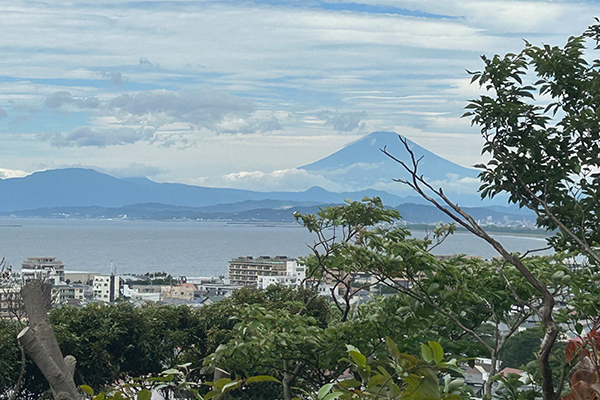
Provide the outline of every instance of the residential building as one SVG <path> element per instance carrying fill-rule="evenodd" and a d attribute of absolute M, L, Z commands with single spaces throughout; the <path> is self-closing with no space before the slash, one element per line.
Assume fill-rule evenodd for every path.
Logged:
<path fill-rule="evenodd" d="M 271 285 L 277 284 L 288 287 L 298 287 L 304 283 L 306 277 L 305 270 L 305 266 L 301 265 L 298 265 L 296 260 L 288 260 L 286 263 L 285 275 L 258 275 L 257 284 L 258 289 L 264 289 Z"/>
<path fill-rule="evenodd" d="M 55 257 L 28 257 L 27 260 L 22 263 L 21 273 L 24 282 L 35 279 L 38 279 L 46 281 L 55 285 L 63 283 L 65 278 L 64 264 Z"/>
<path fill-rule="evenodd" d="M 200 284 L 195 284 L 198 290 L 195 296 L 198 297 L 208 297 L 206 296 L 215 297 L 230 297 L 235 290 L 241 289 L 244 285 L 235 285 L 223 283 L 204 283 Z"/>
<path fill-rule="evenodd" d="M 124 285 L 124 293 L 125 297 L 129 297 L 133 301 L 153 302 L 157 302 L 161 300 L 161 292 L 162 286 L 156 285 L 132 285 L 129 287 L 128 285 Z"/>
<path fill-rule="evenodd" d="M 279 279 L 263 279 L 266 277 L 287 277 L 293 279 L 297 282 L 301 281 L 305 278 L 304 266 L 298 266 L 295 259 L 284 256 L 277 256 L 273 257 L 267 256 L 261 256 L 255 259 L 251 256 L 239 257 L 231 260 L 228 264 L 228 272 L 231 285 L 242 285 L 248 287 L 258 288 L 259 284 L 259 277 L 263 277 L 261 284 L 265 287 L 273 283 Z"/>
<path fill-rule="evenodd" d="M 194 299 L 194 293 L 196 289 L 195 285 L 189 283 L 186 283 L 179 285 L 161 286 L 161 297 L 160 295 L 162 301 L 169 300 L 175 300 L 183 302 L 187 302 L 191 303 Z"/>
<path fill-rule="evenodd" d="M 83 302 L 87 300 L 92 300 L 94 292 L 91 286 L 82 284 L 68 284 L 64 283 L 64 284 L 53 285 L 52 292 L 52 300 L 54 304 L 63 304 L 68 303 L 70 304 Z"/>
<path fill-rule="evenodd" d="M 110 274 L 112 275 L 95 275 L 93 282 L 93 296 L 95 300 L 99 300 L 105 302 L 112 302 L 121 296 L 121 278 L 118 276 Z"/>
<path fill-rule="evenodd" d="M 4 286 L 0 286 L 0 318 L 21 318 L 24 314 L 22 302 L 20 294 L 20 286 L 15 285 L 13 286 L 6 285 Z"/>

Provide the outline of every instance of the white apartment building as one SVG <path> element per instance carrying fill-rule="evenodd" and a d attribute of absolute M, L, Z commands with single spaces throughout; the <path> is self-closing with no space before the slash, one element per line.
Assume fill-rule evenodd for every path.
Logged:
<path fill-rule="evenodd" d="M 93 285 L 94 299 L 106 302 L 112 302 L 119 298 L 121 294 L 121 280 L 119 276 L 113 275 L 96 275 L 94 278 Z"/>
<path fill-rule="evenodd" d="M 35 279 L 43 280 L 56 285 L 64 283 L 65 267 L 63 263 L 55 257 L 28 257 L 27 260 L 22 263 L 21 274 L 24 282 Z"/>
<path fill-rule="evenodd" d="M 251 256 L 234 258 L 228 264 L 228 269 L 230 284 L 258 288 L 259 286 L 259 279 L 261 279 L 261 284 L 264 288 L 273 283 L 279 283 L 292 285 L 292 280 L 296 285 L 303 280 L 305 276 L 305 266 L 297 266 L 297 260 L 284 256 L 277 256 L 273 257 L 267 256 L 261 256 L 255 259 Z"/>
<path fill-rule="evenodd" d="M 271 285 L 277 284 L 288 287 L 297 287 L 303 284 L 306 277 L 305 268 L 303 265 L 299 266 L 296 260 L 286 260 L 286 266 L 285 275 L 272 275 L 266 276 L 259 275 L 257 281 L 257 289 L 264 289 Z"/>

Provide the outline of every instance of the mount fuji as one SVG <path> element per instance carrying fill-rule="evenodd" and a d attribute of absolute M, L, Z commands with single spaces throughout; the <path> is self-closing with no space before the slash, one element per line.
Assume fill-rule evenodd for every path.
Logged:
<path fill-rule="evenodd" d="M 399 139 L 399 135 L 393 132 L 373 132 L 336 152 L 318 161 L 298 168 L 324 177 L 331 181 L 356 190 L 367 188 L 381 190 L 401 196 L 416 195 L 407 186 L 393 180 L 396 179 L 409 179 L 410 175 L 400 164 L 384 154 L 381 150 L 385 148 L 387 152 L 407 164 L 411 163 L 410 156 L 404 145 Z M 416 158 L 420 160 L 417 172 L 436 188 L 441 187 L 453 200 L 465 205 L 481 205 L 481 200 L 477 192 L 479 185 L 478 170 L 463 167 L 437 155 L 411 141 L 406 139 L 408 145 Z M 505 200 L 500 203 L 506 204 Z"/>

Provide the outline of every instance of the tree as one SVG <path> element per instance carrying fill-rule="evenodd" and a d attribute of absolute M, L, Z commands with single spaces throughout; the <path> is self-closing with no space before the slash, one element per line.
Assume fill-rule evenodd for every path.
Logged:
<path fill-rule="evenodd" d="M 492 58 L 482 57 L 486 67 L 481 72 L 470 72 L 473 81 L 492 93 L 470 101 L 465 116 L 471 116 L 473 124 L 479 126 L 485 142 L 483 152 L 491 156 L 489 163 L 480 165 L 481 197 L 493 197 L 500 193 L 509 193 L 511 202 L 534 210 L 538 216 L 537 225 L 556 231 L 550 241 L 557 250 L 569 250 L 586 255 L 591 263 L 600 265 L 600 254 L 597 249 L 600 242 L 600 143 L 600 60 L 587 61 L 586 38 L 598 43 L 600 39 L 600 25 L 593 25 L 580 36 L 570 37 L 564 47 L 545 45 L 539 48 L 527 42 L 525 47 L 519 54 L 496 55 Z"/>
<path fill-rule="evenodd" d="M 501 193 L 509 193 L 509 201 L 537 212 L 539 226 L 557 230 L 549 242 L 556 250 L 585 255 L 591 264 L 600 266 L 600 256 L 597 250 L 600 243 L 599 215 L 600 185 L 600 128 L 598 111 L 600 104 L 600 61 L 594 60 L 591 65 L 586 61 L 585 44 L 587 38 L 595 41 L 597 51 L 600 38 L 600 25 L 593 25 L 580 36 L 569 38 L 565 47 L 534 46 L 527 42 L 521 53 L 482 58 L 486 66 L 482 72 L 470 72 L 473 81 L 492 93 L 469 102 L 465 116 L 471 116 L 473 125 L 478 125 L 485 140 L 483 151 L 491 156 L 490 161 L 482 166 L 480 191 L 483 197 L 493 197 Z M 554 384 L 549 358 L 559 330 L 554 317 L 555 299 L 552 292 L 523 264 L 521 256 L 510 253 L 439 189 L 432 187 L 418 171 L 419 161 L 403 141 L 412 159 L 407 164 L 382 149 L 382 151 L 403 166 L 412 177 L 408 180 L 401 180 L 469 231 L 487 241 L 509 263 L 515 266 L 520 273 L 543 296 L 543 306 L 539 314 L 546 329 L 538 355 L 544 399 L 554 400 L 561 387 Z"/>
<path fill-rule="evenodd" d="M 453 229 L 443 226 L 424 239 L 412 238 L 408 229 L 396 225 L 397 211 L 385 208 L 379 199 L 363 199 L 362 203 L 348 201 L 346 205 L 323 208 L 317 215 L 296 215 L 317 237 L 312 254 L 304 260 L 308 267 L 308 275 L 319 280 L 327 276 L 339 277 L 335 284 L 345 285 L 346 295 L 343 302 L 338 303 L 343 317 L 349 315 L 351 295 L 374 284 L 385 285 L 398 293 L 400 305 L 392 312 L 402 319 L 403 325 L 396 334 L 390 334 L 405 351 L 412 351 L 425 338 L 439 341 L 458 356 L 488 356 L 492 361 L 492 374 L 496 373 L 499 354 L 508 340 L 528 317 L 539 315 L 541 319 L 546 311 L 546 298 L 565 297 L 571 293 L 569 271 L 560 255 L 553 257 L 515 257 L 516 261 L 545 292 L 541 293 L 516 267 L 504 260 L 486 261 L 458 256 L 447 259 L 438 259 L 428 251 L 442 240 Z M 360 273 L 367 273 L 373 278 L 369 284 L 354 285 L 353 279 Z M 491 393 L 492 382 L 488 380 L 485 393 Z M 484 325 L 493 327 L 491 333 L 484 329 Z M 501 326 L 507 326 L 506 333 L 501 330 Z"/>

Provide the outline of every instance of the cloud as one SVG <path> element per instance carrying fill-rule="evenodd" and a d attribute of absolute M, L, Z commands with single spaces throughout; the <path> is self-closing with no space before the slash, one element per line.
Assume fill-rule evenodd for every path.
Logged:
<path fill-rule="evenodd" d="M 445 175 L 446 179 L 440 180 L 433 180 L 429 182 L 433 187 L 442 187 L 446 192 L 467 193 L 476 193 L 481 183 L 478 178 L 464 177 L 455 174 L 449 173 Z"/>
<path fill-rule="evenodd" d="M 342 185 L 331 181 L 319 174 L 313 172 L 295 168 L 284 169 L 271 172 L 253 171 L 242 171 L 225 175 L 217 180 L 207 180 L 207 184 L 212 185 L 254 190 L 269 191 L 283 190 L 290 191 L 302 191 L 314 186 L 320 186 L 332 191 L 343 191 L 348 189 Z"/>
<path fill-rule="evenodd" d="M 100 75 L 105 79 L 107 79 L 114 85 L 121 85 L 123 82 L 123 76 L 121 72 L 117 72 L 113 71 L 114 72 L 104 72 Z"/>
<path fill-rule="evenodd" d="M 140 57 L 139 61 L 139 65 L 148 67 L 159 68 L 159 65 L 152 62 L 149 59 L 145 57 Z"/>
<path fill-rule="evenodd" d="M 365 124 L 360 121 L 365 117 L 366 113 L 364 111 L 360 112 L 353 112 L 323 111 L 317 114 L 318 117 L 326 121 L 327 125 L 332 126 L 335 130 L 346 132 L 350 132 L 356 129 L 362 128 Z"/>
<path fill-rule="evenodd" d="M 281 122 L 289 117 L 289 114 L 260 110 L 247 117 L 241 117 L 233 115 L 225 116 L 220 122 L 215 125 L 215 129 L 217 133 L 242 133 L 247 134 L 260 132 L 261 133 L 283 130 Z"/>
<path fill-rule="evenodd" d="M 96 97 L 74 97 L 70 92 L 66 91 L 60 91 L 54 93 L 46 98 L 45 105 L 50 108 L 59 108 L 66 105 L 72 105 L 84 109 L 91 109 L 100 107 L 100 100 Z"/>
<path fill-rule="evenodd" d="M 137 129 L 131 128 L 122 128 L 110 129 L 99 131 L 94 131 L 88 127 L 80 127 L 72 131 L 66 133 L 56 132 L 48 132 L 37 135 L 38 139 L 49 142 L 52 146 L 61 148 L 64 147 L 101 147 L 130 144 L 145 140 L 150 140 L 153 136 L 155 132 L 152 128 L 141 128 Z"/>
<path fill-rule="evenodd" d="M 120 178 L 139 177 L 145 178 L 148 177 L 153 177 L 167 172 L 166 170 L 153 166 L 148 165 L 141 163 L 130 163 L 127 167 L 107 168 L 103 168 L 102 170 L 110 175 Z"/>
<path fill-rule="evenodd" d="M 24 176 L 30 175 L 26 172 L 21 170 L 16 170 L 0 168 L 0 179 L 14 178 L 21 177 L 26 177 Z"/>
<path fill-rule="evenodd" d="M 154 114 L 163 115 L 172 121 L 186 122 L 205 127 L 210 128 L 222 120 L 227 115 L 247 115 L 255 110 L 254 104 L 249 100 L 221 92 L 213 91 L 195 91 L 177 92 L 165 90 L 141 91 L 134 95 L 124 94 L 115 98 L 109 103 L 109 107 L 122 113 L 137 117 L 141 117 Z"/>

